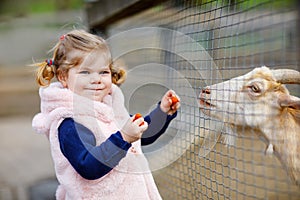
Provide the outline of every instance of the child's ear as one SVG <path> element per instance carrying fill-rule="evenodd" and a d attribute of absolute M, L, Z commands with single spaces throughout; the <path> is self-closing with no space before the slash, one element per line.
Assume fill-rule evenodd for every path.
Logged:
<path fill-rule="evenodd" d="M 62 83 L 63 87 L 67 88 L 68 84 L 67 86 L 67 74 L 63 72 L 61 72 L 60 74 L 59 72 L 57 79 L 58 77 L 58 80 Z"/>

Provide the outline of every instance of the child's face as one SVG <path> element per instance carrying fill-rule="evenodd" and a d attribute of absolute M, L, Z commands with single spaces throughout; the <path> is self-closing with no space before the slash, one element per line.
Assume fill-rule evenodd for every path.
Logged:
<path fill-rule="evenodd" d="M 107 61 L 106 57 L 102 55 L 99 51 L 97 51 L 87 55 L 82 64 L 69 69 L 67 77 L 64 81 L 62 81 L 63 85 L 68 88 L 75 93 L 93 100 L 102 102 L 104 97 L 109 93 L 112 86 L 111 73 L 109 66 L 110 63 Z"/>

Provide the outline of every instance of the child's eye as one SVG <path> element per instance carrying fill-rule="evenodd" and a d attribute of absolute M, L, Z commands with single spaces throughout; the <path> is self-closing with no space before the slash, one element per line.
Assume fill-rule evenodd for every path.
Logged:
<path fill-rule="evenodd" d="M 106 70 L 102 71 L 98 74 L 110 74 L 110 71 Z"/>
<path fill-rule="evenodd" d="M 89 71 L 80 71 L 79 74 L 89 74 Z"/>

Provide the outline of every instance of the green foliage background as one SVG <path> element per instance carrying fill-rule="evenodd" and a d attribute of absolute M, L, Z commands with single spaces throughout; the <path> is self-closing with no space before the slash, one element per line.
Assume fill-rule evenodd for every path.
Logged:
<path fill-rule="evenodd" d="M 84 0 L 32 0 L 1 0 L 0 5 L 0 13 L 1 15 L 5 15 L 20 16 L 32 13 L 52 12 L 58 10 L 74 9 L 78 9 L 82 7 L 84 3 Z"/>

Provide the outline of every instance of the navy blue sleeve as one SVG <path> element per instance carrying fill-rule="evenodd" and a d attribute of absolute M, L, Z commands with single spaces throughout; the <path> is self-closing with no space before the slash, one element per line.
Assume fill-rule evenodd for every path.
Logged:
<path fill-rule="evenodd" d="M 100 178 L 108 173 L 119 163 L 121 159 L 125 157 L 128 150 L 132 145 L 124 140 L 119 132 L 113 134 L 105 141 L 98 146 L 96 146 L 96 140 L 93 133 L 88 129 L 84 126 L 80 124 L 75 122 L 72 118 L 65 118 L 58 128 L 58 133 L 60 148 L 63 154 L 68 160 L 73 167 L 82 177 L 86 179 L 93 180 Z"/>
<path fill-rule="evenodd" d="M 143 146 L 151 144 L 154 142 L 165 132 L 169 125 L 172 120 L 177 116 L 177 112 L 176 111 L 173 115 L 169 115 L 163 112 L 160 108 L 160 102 L 155 109 L 148 115 L 145 117 L 145 121 L 150 121 L 148 128 L 143 134 L 141 140 L 141 145 Z M 146 119 L 150 118 L 149 119 L 149 120 Z"/>

